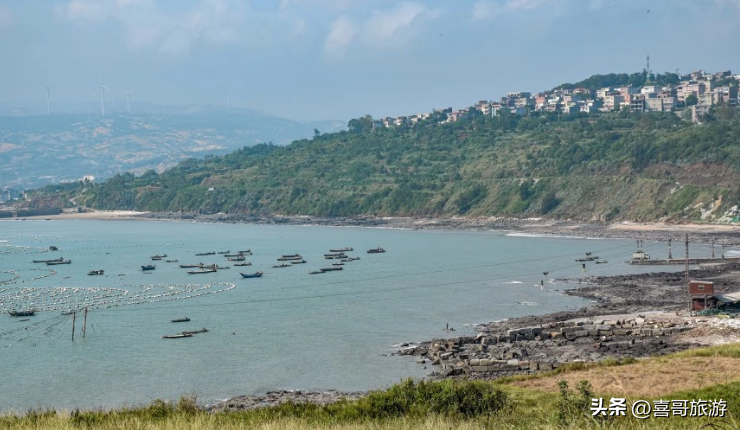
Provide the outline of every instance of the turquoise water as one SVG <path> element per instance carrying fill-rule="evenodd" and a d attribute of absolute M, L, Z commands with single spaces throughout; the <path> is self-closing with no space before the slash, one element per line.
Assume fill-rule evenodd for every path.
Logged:
<path fill-rule="evenodd" d="M 27 321 L 0 314 L 0 365 L 5 389 L 0 391 L 0 409 L 6 411 L 42 407 L 65 409 L 130 405 L 194 394 L 203 402 L 278 389 L 310 389 L 364 390 L 384 387 L 408 376 L 421 377 L 430 371 L 408 357 L 390 357 L 394 344 L 446 336 L 442 330 L 448 322 L 460 335 L 473 333 L 472 324 L 530 314 L 538 314 L 585 306 L 588 301 L 563 295 L 562 290 L 573 287 L 555 279 L 651 271 L 650 267 L 632 267 L 624 263 L 635 247 L 634 241 L 624 240 L 529 236 L 499 232 L 441 231 L 215 224 L 148 221 L 55 220 L 51 221 L 0 221 L 0 294 L 0 309 L 31 307 L 49 309 L 66 299 L 65 308 L 89 306 L 86 337 L 81 336 L 82 319 L 77 317 L 75 338 L 72 342 L 72 317 L 57 310 L 41 311 Z M 352 246 L 360 260 L 347 263 L 342 271 L 310 276 L 307 272 L 336 262 L 322 257 L 330 248 Z M 251 267 L 235 267 L 221 255 L 195 257 L 197 252 L 252 249 Z M 215 274 L 189 275 L 177 265 L 201 262 L 232 266 Z M 283 269 L 270 268 L 281 254 L 300 253 L 309 263 Z M 574 260 L 589 251 L 610 261 L 604 265 L 588 264 L 586 274 Z M 161 339 L 162 335 L 208 327 L 209 332 L 182 339 Z M 61 257 L 72 260 L 72 264 L 49 267 L 31 260 Z M 649 243 L 646 248 L 656 258 L 664 256 L 663 244 Z M 242 279 L 239 273 L 259 270 L 266 273 L 261 279 Z M 163 254 L 179 263 L 152 262 L 148 256 Z M 389 252 L 369 255 L 364 250 L 381 246 Z M 104 268 L 105 276 L 87 276 L 88 270 Z M 139 266 L 154 263 L 157 269 L 145 274 Z M 174 324 L 169 320 L 187 316 L 191 322 Z M 697 247 L 691 255 L 705 255 L 710 251 Z M 53 244 L 59 252 L 42 252 Z M 93 301 L 95 295 L 107 295 L 106 300 Z"/>

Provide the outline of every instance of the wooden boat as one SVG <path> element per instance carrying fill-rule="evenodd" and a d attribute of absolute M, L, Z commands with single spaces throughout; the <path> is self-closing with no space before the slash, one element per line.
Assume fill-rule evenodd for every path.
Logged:
<path fill-rule="evenodd" d="M 212 251 L 211 252 L 197 253 L 194 255 L 198 256 L 202 256 L 215 255 L 216 253 Z"/>
<path fill-rule="evenodd" d="M 236 256 L 234 257 L 228 257 L 227 260 L 230 261 L 245 261 L 245 257 L 243 256 Z"/>
<path fill-rule="evenodd" d="M 204 267 L 203 263 L 198 263 L 200 264 L 184 264 L 178 266 L 181 268 L 200 268 Z"/>
<path fill-rule="evenodd" d="M 595 264 L 604 264 L 609 262 L 606 260 L 597 260 L 596 259 Z"/>
<path fill-rule="evenodd" d="M 185 322 L 189 322 L 190 320 L 190 318 L 186 317 L 183 318 L 173 319 L 170 321 L 174 323 Z"/>
<path fill-rule="evenodd" d="M 263 274 L 263 272 L 256 272 L 252 274 L 239 273 L 244 278 L 257 278 L 262 276 Z"/>
<path fill-rule="evenodd" d="M 346 248 L 330 249 L 330 252 L 342 252 L 353 251 L 353 248 L 351 247 L 344 247 Z"/>
<path fill-rule="evenodd" d="M 355 261 L 360 260 L 360 257 L 351 257 L 346 260 L 347 261 Z"/>
<path fill-rule="evenodd" d="M 179 261 L 176 259 L 172 260 L 165 260 L 165 262 L 170 263 L 175 263 Z"/>
<path fill-rule="evenodd" d="M 221 251 L 217 253 L 221 255 L 228 254 L 232 251 L 228 250 L 226 251 Z"/>
<path fill-rule="evenodd" d="M 189 335 L 200 333 L 204 333 L 209 331 L 208 329 L 204 328 L 201 329 L 192 331 L 185 331 L 181 333 L 184 334 L 191 334 Z"/>
<path fill-rule="evenodd" d="M 367 252 L 368 253 L 370 254 L 375 253 L 383 253 L 387 252 L 381 247 L 379 247 L 377 248 L 368 249 Z"/>
<path fill-rule="evenodd" d="M 209 268 L 211 269 L 205 268 L 201 268 L 203 269 L 193 271 L 189 271 L 186 273 L 191 274 L 199 274 L 212 273 L 217 272 L 218 269 L 216 268 Z"/>
<path fill-rule="evenodd" d="M 303 260 L 297 261 L 290 261 L 290 264 L 302 264 L 306 263 L 306 261 L 302 259 Z"/>
<path fill-rule="evenodd" d="M 250 262 L 245 262 L 241 263 L 237 263 L 233 265 L 241 267 L 246 266 L 250 266 L 253 264 Z"/>
<path fill-rule="evenodd" d="M 312 274 L 320 274 L 325 273 L 324 271 L 320 270 L 312 270 L 307 273 Z"/>
<path fill-rule="evenodd" d="M 58 261 L 46 262 L 46 265 L 56 265 L 67 264 L 71 264 L 71 260 L 61 260 L 63 261 Z"/>
<path fill-rule="evenodd" d="M 96 270 L 92 270 L 87 273 L 87 274 L 91 276 L 96 275 L 102 275 L 104 274 L 104 270 L 103 269 L 100 269 Z"/>
<path fill-rule="evenodd" d="M 285 255 L 280 256 L 283 258 L 302 258 L 300 254 L 289 254 Z"/>
<path fill-rule="evenodd" d="M 288 256 L 283 256 L 277 259 L 279 261 L 288 261 L 299 260 L 303 259 L 303 257 L 297 254 L 296 255 Z"/>
<path fill-rule="evenodd" d="M 343 266 L 344 264 L 343 262 L 340 262 L 336 263 L 332 263 L 332 266 Z"/>
<path fill-rule="evenodd" d="M 15 317 L 24 317 L 31 316 L 35 315 L 35 310 L 20 310 L 22 311 L 10 310 L 12 311 L 8 311 L 9 315 Z"/>
<path fill-rule="evenodd" d="M 192 337 L 192 334 L 190 333 L 184 332 L 182 333 L 175 334 L 173 335 L 165 335 L 161 337 L 164 339 L 174 339 L 179 338 Z"/>
<path fill-rule="evenodd" d="M 247 249 L 249 250 L 238 251 L 239 254 L 242 255 L 252 255 L 252 253 L 251 249 Z"/>
<path fill-rule="evenodd" d="M 332 257 L 343 258 L 347 256 L 343 253 L 345 252 L 338 252 L 334 253 L 330 253 L 324 254 L 324 257 Z"/>
<path fill-rule="evenodd" d="M 149 257 L 151 258 L 151 259 L 156 261 L 161 260 L 168 256 L 165 254 L 161 255 L 157 255 Z"/>
<path fill-rule="evenodd" d="M 339 255 L 325 255 L 324 258 L 327 259 L 342 259 L 347 258 L 347 256 L 343 254 Z"/>
<path fill-rule="evenodd" d="M 331 266 L 333 267 L 322 268 L 319 270 L 323 272 L 334 271 L 343 270 L 343 267 L 341 266 Z"/>
<path fill-rule="evenodd" d="M 154 265 L 141 265 L 142 271 L 150 271 L 155 270 L 156 266 Z"/>
<path fill-rule="evenodd" d="M 46 263 L 61 262 L 65 260 L 61 257 L 56 259 L 38 260 L 33 260 L 33 263 Z"/>
<path fill-rule="evenodd" d="M 272 268 L 281 268 L 292 267 L 292 264 L 288 263 L 282 263 L 284 264 L 274 265 L 273 264 Z"/>

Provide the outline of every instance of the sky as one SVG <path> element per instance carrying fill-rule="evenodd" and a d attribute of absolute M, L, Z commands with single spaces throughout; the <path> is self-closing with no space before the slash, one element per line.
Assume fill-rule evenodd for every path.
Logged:
<path fill-rule="evenodd" d="M 648 54 L 653 72 L 740 70 L 740 0 L 130 0 L 0 0 L 0 100 L 46 100 L 47 84 L 54 100 L 94 101 L 100 77 L 109 90 L 108 99 L 125 100 L 124 90 L 133 91 L 130 99 L 161 104 L 226 104 L 229 91 L 232 107 L 248 107 L 298 121 L 345 120 L 370 113 L 373 117 L 407 115 L 444 107 L 463 108 L 483 99 L 493 100 L 511 91 L 541 91 L 599 73 L 638 72 L 645 68 Z"/>

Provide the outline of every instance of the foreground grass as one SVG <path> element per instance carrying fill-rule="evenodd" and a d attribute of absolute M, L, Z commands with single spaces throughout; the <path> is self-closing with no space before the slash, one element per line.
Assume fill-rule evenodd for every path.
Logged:
<path fill-rule="evenodd" d="M 740 429 L 740 392 L 740 383 L 737 372 L 727 375 L 728 383 L 700 379 L 704 372 L 712 372 L 720 362 L 723 370 L 734 369 L 733 361 L 740 361 L 740 345 L 724 345 L 644 360 L 620 362 L 615 360 L 597 365 L 568 366 L 554 374 L 512 379 L 493 383 L 473 381 L 418 382 L 407 380 L 384 391 L 375 392 L 357 401 L 342 401 L 331 405 L 287 404 L 256 410 L 213 414 L 200 410 L 193 400 L 185 398 L 173 403 L 158 401 L 145 407 L 104 411 L 46 412 L 32 411 L 24 415 L 8 415 L 0 417 L 0 429 L 76 429 L 191 429 L 195 430 L 212 429 L 315 429 L 348 430 L 371 429 L 427 429 L 431 430 L 468 429 L 696 429 L 704 428 Z M 684 418 L 680 417 L 637 419 L 628 411 L 625 417 L 592 418 L 589 409 L 592 397 L 603 397 L 607 404 L 610 396 L 627 397 L 629 405 L 635 400 L 667 400 L 722 399 L 726 401 L 728 410 L 724 418 Z M 611 392 L 598 382 L 619 371 L 636 377 L 624 383 L 624 391 Z M 557 394 L 541 386 L 526 389 L 518 385 L 551 381 L 569 381 L 570 390 L 563 390 L 562 382 Z M 680 376 L 695 375 L 678 384 L 665 383 L 675 373 Z"/>

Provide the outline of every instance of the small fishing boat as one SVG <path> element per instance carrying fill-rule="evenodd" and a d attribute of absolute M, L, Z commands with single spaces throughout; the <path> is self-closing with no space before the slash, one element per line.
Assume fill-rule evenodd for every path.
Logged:
<path fill-rule="evenodd" d="M 192 337 L 192 335 L 191 333 L 183 332 L 184 333 L 180 333 L 172 335 L 166 335 L 162 336 L 162 339 L 174 339 L 179 338 Z"/>
<path fill-rule="evenodd" d="M 156 261 L 161 260 L 168 256 L 165 254 L 161 255 L 157 255 L 149 257 L 151 258 L 151 259 Z"/>
<path fill-rule="evenodd" d="M 192 331 L 185 331 L 181 333 L 184 334 L 191 334 L 189 335 L 200 333 L 204 333 L 209 331 L 208 329 L 204 328 L 201 329 Z"/>
<path fill-rule="evenodd" d="M 151 271 L 155 270 L 156 266 L 154 265 L 141 265 L 142 271 Z"/>
<path fill-rule="evenodd" d="M 65 260 L 61 257 L 56 259 L 38 260 L 33 260 L 33 263 L 46 263 L 61 262 Z"/>
<path fill-rule="evenodd" d="M 228 250 L 226 251 L 221 251 L 217 253 L 221 255 L 228 254 L 232 251 Z"/>
<path fill-rule="evenodd" d="M 325 273 L 324 271 L 320 270 L 312 270 L 307 273 L 312 274 L 320 274 Z"/>
<path fill-rule="evenodd" d="M 10 310 L 11 311 L 8 311 L 9 315 L 15 317 L 24 317 L 31 316 L 35 315 L 35 310 L 24 310 L 18 311 L 14 310 Z"/>
<path fill-rule="evenodd" d="M 227 260 L 230 261 L 244 261 L 247 259 L 243 256 L 239 255 L 239 256 L 232 257 L 228 257 Z"/>
<path fill-rule="evenodd" d="M 251 249 L 247 249 L 249 250 L 239 251 L 237 252 L 241 255 L 252 255 L 252 253 Z"/>
<path fill-rule="evenodd" d="M 300 254 L 289 254 L 285 255 L 280 256 L 283 258 L 302 258 Z"/>
<path fill-rule="evenodd" d="M 327 259 L 340 259 L 349 258 L 344 254 L 338 254 L 336 255 L 325 255 L 324 258 Z"/>
<path fill-rule="evenodd" d="M 320 269 L 322 272 L 333 271 L 343 270 L 343 267 L 341 266 L 331 266 L 333 267 L 322 268 Z"/>
<path fill-rule="evenodd" d="M 87 274 L 91 276 L 98 275 L 104 275 L 104 271 L 103 269 L 99 269 L 97 270 L 92 270 L 87 273 Z"/>
<path fill-rule="evenodd" d="M 189 322 L 190 320 L 190 318 L 188 317 L 183 317 L 185 318 L 172 319 L 171 322 L 175 323 L 184 322 Z"/>
<path fill-rule="evenodd" d="M 199 274 L 212 273 L 217 272 L 218 269 L 216 268 L 201 268 L 203 269 L 191 271 L 187 271 L 188 274 Z"/>
<path fill-rule="evenodd" d="M 332 263 L 332 266 L 343 266 L 344 264 L 344 262 L 340 262 L 336 263 Z"/>
<path fill-rule="evenodd" d="M 343 247 L 345 248 L 331 249 L 330 248 L 330 252 L 342 252 L 353 251 L 353 248 L 351 247 Z"/>
<path fill-rule="evenodd" d="M 56 265 L 67 264 L 71 264 L 71 260 L 60 260 L 62 261 L 58 261 L 46 262 L 46 265 Z"/>
<path fill-rule="evenodd" d="M 170 263 L 175 263 L 179 261 L 176 259 L 172 260 L 165 260 L 165 262 Z"/>
<path fill-rule="evenodd" d="M 347 256 L 343 253 L 345 252 L 337 252 L 333 253 L 330 253 L 324 254 L 324 257 L 330 257 L 343 258 Z"/>
<path fill-rule="evenodd" d="M 250 262 L 244 262 L 242 263 L 235 263 L 234 266 L 238 266 L 241 267 L 246 266 L 250 266 L 253 264 Z"/>
<path fill-rule="evenodd" d="M 277 265 L 273 265 L 272 268 L 281 268 L 292 267 L 292 264 L 288 263 L 284 263 Z"/>
<path fill-rule="evenodd" d="M 200 268 L 204 267 L 203 263 L 198 263 L 200 264 L 184 264 L 178 266 L 181 268 Z"/>
<path fill-rule="evenodd" d="M 263 272 L 256 272 L 252 274 L 239 273 L 244 278 L 257 278 L 262 276 L 263 274 Z"/>
<path fill-rule="evenodd" d="M 347 261 L 355 261 L 360 260 L 360 257 L 351 257 L 346 260 Z"/>
<path fill-rule="evenodd" d="M 306 263 L 306 260 L 302 260 L 304 259 L 297 261 L 290 261 L 290 264 L 302 264 Z"/>
<path fill-rule="evenodd" d="M 376 253 L 383 253 L 387 252 L 381 247 L 379 247 L 377 248 L 368 249 L 367 252 L 367 253 L 371 254 Z"/>
<path fill-rule="evenodd" d="M 217 254 L 213 251 L 209 252 L 199 253 L 194 254 L 197 256 L 204 256 L 213 255 Z"/>
<path fill-rule="evenodd" d="M 299 255 L 295 254 L 297 255 L 289 256 L 283 256 L 277 259 L 279 261 L 288 261 L 299 260 L 303 259 L 303 257 Z"/>
<path fill-rule="evenodd" d="M 58 249 L 58 247 L 54 246 L 50 246 L 49 249 L 49 251 L 57 251 Z"/>
<path fill-rule="evenodd" d="M 604 264 L 609 262 L 606 260 L 597 260 L 596 259 L 595 264 Z"/>

